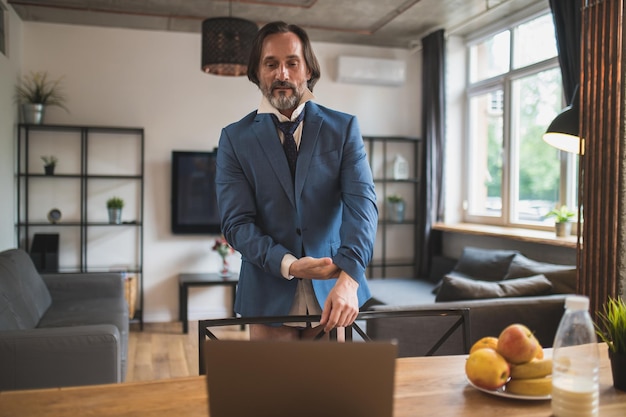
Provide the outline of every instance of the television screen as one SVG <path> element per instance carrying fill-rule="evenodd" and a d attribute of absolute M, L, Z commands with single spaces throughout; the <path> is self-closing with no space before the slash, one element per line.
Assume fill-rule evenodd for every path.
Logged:
<path fill-rule="evenodd" d="M 221 233 L 215 185 L 216 161 L 217 149 L 211 152 L 191 151 L 172 151 L 172 213 L 171 225 L 173 234 L 217 234 Z"/>

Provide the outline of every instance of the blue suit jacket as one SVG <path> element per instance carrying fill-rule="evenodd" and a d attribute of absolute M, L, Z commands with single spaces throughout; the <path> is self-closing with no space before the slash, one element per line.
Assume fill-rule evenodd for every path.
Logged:
<path fill-rule="evenodd" d="M 222 130 L 217 155 L 216 187 L 223 232 L 229 243 L 243 255 L 236 300 L 235 311 L 243 316 L 287 315 L 293 301 L 298 280 L 286 280 L 280 273 L 281 261 L 287 252 L 296 256 L 331 257 L 337 266 L 359 282 L 358 297 L 361 305 L 371 296 L 365 278 L 365 269 L 372 256 L 378 216 L 374 186 L 358 123 L 355 117 L 308 102 L 306 106 L 301 144 L 299 150 L 294 186 L 283 149 L 270 115 L 253 112 Z M 321 308 L 337 279 L 326 280 L 312 280 L 315 293 Z"/>

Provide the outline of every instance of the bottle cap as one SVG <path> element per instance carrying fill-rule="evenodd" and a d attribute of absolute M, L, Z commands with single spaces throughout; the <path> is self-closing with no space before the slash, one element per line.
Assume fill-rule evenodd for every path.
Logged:
<path fill-rule="evenodd" d="M 576 310 L 588 310 L 589 306 L 589 301 L 588 297 L 584 296 L 576 295 L 566 297 L 565 304 L 565 309 Z"/>

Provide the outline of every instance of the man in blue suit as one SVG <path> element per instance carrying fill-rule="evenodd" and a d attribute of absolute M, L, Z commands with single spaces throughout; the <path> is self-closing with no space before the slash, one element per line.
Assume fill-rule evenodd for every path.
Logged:
<path fill-rule="evenodd" d="M 360 308 L 370 295 L 364 272 L 372 256 L 378 217 L 374 184 L 356 117 L 314 104 L 312 90 L 320 75 L 320 68 L 306 32 L 298 26 L 273 21 L 259 31 L 251 52 L 247 77 L 259 87 L 263 95 L 258 109 L 222 130 L 218 149 L 216 186 L 223 233 L 229 243 L 243 255 L 234 310 L 242 316 L 321 315 L 320 325 L 327 331 L 353 324 Z M 250 326 L 251 339 L 293 339 L 311 337 L 316 327 L 254 324 Z"/>

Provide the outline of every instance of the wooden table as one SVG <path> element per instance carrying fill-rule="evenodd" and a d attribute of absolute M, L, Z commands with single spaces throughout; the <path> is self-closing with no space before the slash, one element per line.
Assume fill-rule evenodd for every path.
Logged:
<path fill-rule="evenodd" d="M 117 417 L 129 416 L 156 417 L 165 416 L 208 417 L 208 403 L 204 378 L 199 376 L 155 381 L 69 388 L 0 392 L 0 416 L 5 417 L 72 417 L 76 416 Z M 551 413 L 549 401 L 522 401 L 496 397 L 476 390 L 467 384 L 464 374 L 464 363 L 467 356 L 452 356 L 408 358 L 398 359 L 396 371 L 394 417 L 439 416 L 496 417 L 549 417 Z M 600 417 L 624 417 L 626 413 L 626 393 L 613 389 L 611 372 L 605 345 L 600 347 L 602 362 L 600 373 Z"/>
<path fill-rule="evenodd" d="M 238 281 L 238 274 L 233 273 L 233 274 L 227 277 L 223 277 L 216 273 L 181 273 L 179 276 L 179 318 L 182 322 L 183 326 L 183 333 L 188 334 L 188 291 L 189 287 L 209 286 L 231 286 L 233 318 L 235 315 L 234 306 L 235 302 L 236 288 Z"/>

